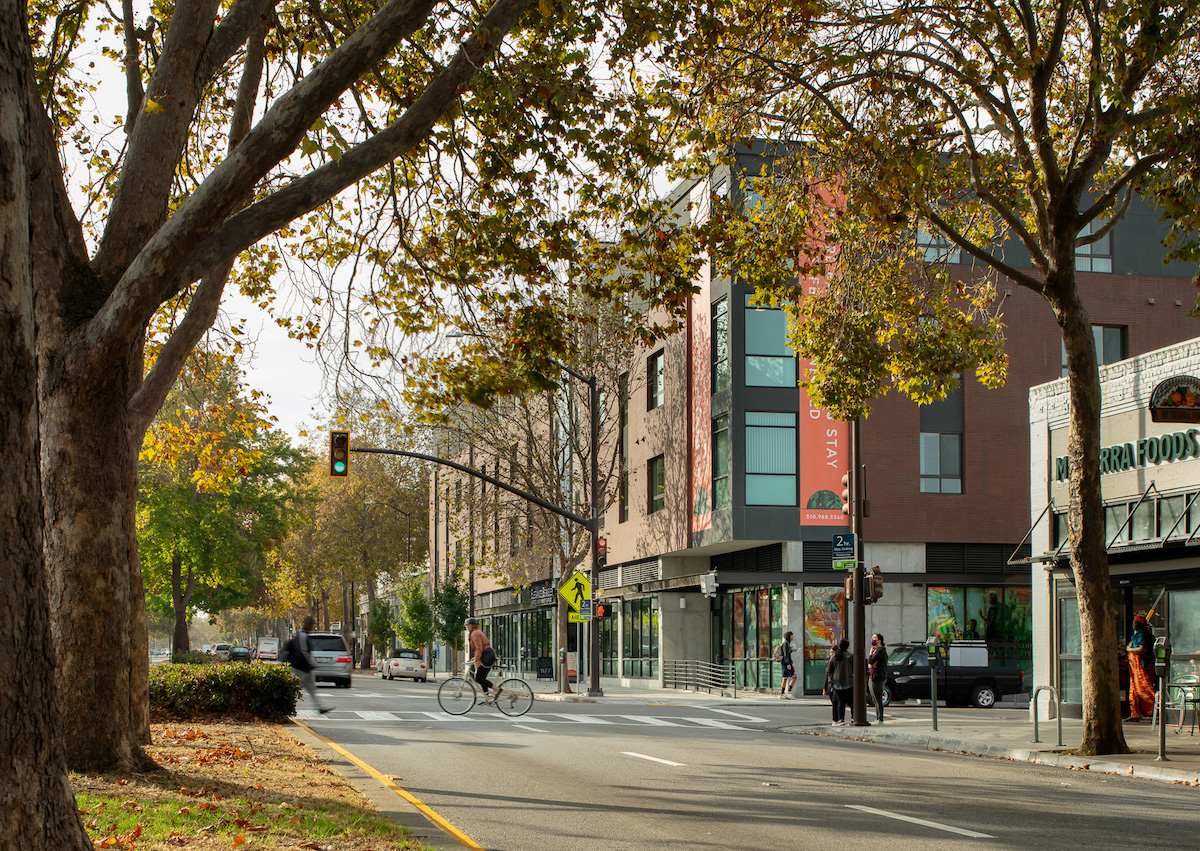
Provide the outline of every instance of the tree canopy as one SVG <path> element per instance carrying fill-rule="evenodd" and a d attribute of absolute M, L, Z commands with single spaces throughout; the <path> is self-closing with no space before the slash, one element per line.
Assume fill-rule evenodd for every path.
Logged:
<path fill-rule="evenodd" d="M 810 392 L 847 416 L 865 412 L 874 396 L 893 385 L 921 400 L 938 396 L 963 368 L 976 368 L 985 384 L 1001 379 L 1004 363 L 997 346 L 1004 317 L 990 285 L 998 274 L 1044 297 L 1063 333 L 1071 391 L 1069 527 L 1084 641 L 1084 752 L 1124 751 L 1099 472 L 1099 382 L 1092 334 L 1075 273 L 1076 249 L 1101 239 L 1120 221 L 1136 193 L 1158 204 L 1173 224 L 1167 242 L 1176 257 L 1196 259 L 1200 152 L 1200 38 L 1197 2 L 1049 0 L 1011 4 L 933 4 L 917 0 L 789 0 L 769 7 L 740 0 L 721 0 L 688 21 L 663 58 L 671 63 L 669 98 L 692 125 L 700 163 L 727 157 L 747 138 L 780 140 L 771 169 L 746 188 L 774 202 L 774 214 L 752 203 L 732 228 L 718 220 L 709 241 L 741 249 L 735 261 L 803 323 L 794 335 L 798 352 L 813 359 Z M 960 251 L 976 268 L 954 279 L 932 265 L 922 271 L 927 248 Z"/>

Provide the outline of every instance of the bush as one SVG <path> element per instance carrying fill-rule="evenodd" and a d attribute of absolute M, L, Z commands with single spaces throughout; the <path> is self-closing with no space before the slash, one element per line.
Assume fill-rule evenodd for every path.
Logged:
<path fill-rule="evenodd" d="M 149 696 L 151 719 L 157 721 L 202 720 L 223 717 L 238 720 L 252 719 L 281 722 L 294 714 L 301 684 L 288 667 L 263 664 L 212 665 L 204 664 L 179 664 L 169 666 L 162 665 L 150 667 Z"/>
<path fill-rule="evenodd" d="M 217 656 L 199 651 L 188 651 L 186 652 L 177 652 L 172 655 L 171 660 L 172 664 L 211 664 L 221 661 Z"/>

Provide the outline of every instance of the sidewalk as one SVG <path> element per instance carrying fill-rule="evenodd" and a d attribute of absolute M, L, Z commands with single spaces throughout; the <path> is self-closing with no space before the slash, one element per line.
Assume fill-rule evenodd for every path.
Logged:
<path fill-rule="evenodd" d="M 913 703 L 890 707 L 884 724 L 861 727 L 832 727 L 825 722 L 783 727 L 789 732 L 991 757 L 1196 786 L 1200 786 L 1200 725 L 1193 736 L 1187 723 L 1177 734 L 1174 713 L 1169 711 L 1165 739 L 1167 761 L 1158 761 L 1159 729 L 1147 722 L 1125 723 L 1124 734 L 1132 754 L 1083 757 L 1063 753 L 1078 747 L 1082 736 L 1081 719 L 1062 718 L 1062 748 L 1058 746 L 1058 720 L 1039 719 L 1037 744 L 1034 740 L 1034 726 L 1026 706 L 1000 702 L 995 710 L 938 708 L 938 731 L 932 730 L 930 705 Z M 603 696 L 587 697 L 587 684 L 575 686 L 581 693 L 565 695 L 545 692 L 550 684 L 535 685 L 535 695 L 538 700 L 587 703 L 626 702 L 657 704 L 678 702 L 730 706 L 768 703 L 778 707 L 805 706 L 829 707 L 826 698 L 808 697 L 783 703 L 775 693 L 739 692 L 737 698 L 700 692 L 613 685 L 602 683 Z M 868 717 L 874 719 L 874 710 L 868 708 Z"/>

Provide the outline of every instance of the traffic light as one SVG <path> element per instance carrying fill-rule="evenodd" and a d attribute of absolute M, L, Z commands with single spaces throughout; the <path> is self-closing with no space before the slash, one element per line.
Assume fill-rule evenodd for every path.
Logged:
<path fill-rule="evenodd" d="M 602 568 L 606 566 L 607 560 L 607 541 L 605 537 L 600 537 L 597 541 L 597 567 Z"/>
<path fill-rule="evenodd" d="M 846 602 L 849 603 L 854 601 L 854 574 L 852 572 L 844 578 L 844 593 Z"/>
<path fill-rule="evenodd" d="M 847 472 L 842 476 L 841 481 L 843 488 L 841 495 L 842 506 L 841 511 L 848 516 L 853 516 L 853 503 L 851 489 L 851 473 Z"/>
<path fill-rule="evenodd" d="M 349 431 L 332 431 L 330 441 L 330 477 L 348 477 L 349 439 Z"/>
<path fill-rule="evenodd" d="M 598 601 L 593 604 L 593 618 L 596 619 L 613 617 L 613 604 L 607 601 Z"/>
<path fill-rule="evenodd" d="M 871 568 L 870 579 L 871 577 L 871 591 L 870 602 L 874 603 L 880 600 L 883 595 L 883 579 L 880 566 L 876 565 Z"/>
<path fill-rule="evenodd" d="M 869 604 L 873 602 L 873 577 L 871 573 L 865 572 L 862 579 L 862 594 L 864 605 Z"/>

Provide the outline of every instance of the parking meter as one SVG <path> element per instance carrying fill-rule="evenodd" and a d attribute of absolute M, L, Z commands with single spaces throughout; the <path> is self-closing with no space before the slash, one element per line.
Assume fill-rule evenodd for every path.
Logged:
<path fill-rule="evenodd" d="M 1171 644 L 1168 638 L 1164 636 L 1156 639 L 1153 647 L 1154 655 L 1155 672 L 1158 677 L 1163 678 L 1167 677 L 1172 649 Z"/>
<path fill-rule="evenodd" d="M 937 732 L 937 712 L 938 696 L 937 692 L 938 676 L 938 670 L 940 658 L 940 648 L 937 636 L 929 636 L 926 645 L 927 658 L 930 671 L 932 719 L 932 729 Z"/>

